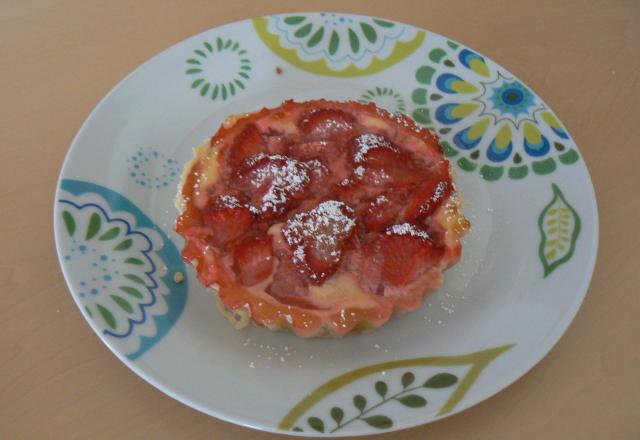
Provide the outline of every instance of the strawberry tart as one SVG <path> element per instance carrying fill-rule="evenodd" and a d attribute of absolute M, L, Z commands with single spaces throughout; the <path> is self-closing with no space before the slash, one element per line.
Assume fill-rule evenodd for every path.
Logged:
<path fill-rule="evenodd" d="M 250 322 L 272 329 L 287 329 L 304 338 L 322 335 L 342 336 L 352 331 L 376 328 L 387 322 L 394 313 L 416 310 L 422 303 L 424 295 L 442 286 L 443 272 L 459 260 L 461 253 L 460 237 L 470 228 L 464 216 L 448 163 L 436 136 L 406 116 L 395 116 L 371 104 L 319 100 L 300 103 L 288 100 L 279 107 L 228 118 L 212 138 L 195 149 L 195 159 L 186 166 L 178 198 L 180 213 L 174 228 L 186 240 L 182 257 L 196 269 L 200 283 L 217 291 L 221 310 L 242 325 Z"/>

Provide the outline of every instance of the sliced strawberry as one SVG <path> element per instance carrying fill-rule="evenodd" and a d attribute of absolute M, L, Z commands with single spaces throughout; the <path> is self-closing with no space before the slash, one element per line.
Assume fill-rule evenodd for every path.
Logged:
<path fill-rule="evenodd" d="M 312 141 L 308 142 L 301 142 L 293 144 L 288 147 L 288 155 L 296 159 L 304 161 L 315 159 L 325 160 L 330 159 L 335 156 L 337 147 L 335 142 L 329 141 Z"/>
<path fill-rule="evenodd" d="M 327 187 L 331 174 L 329 170 L 320 160 L 313 159 L 305 162 L 304 163 L 308 170 L 311 181 L 310 188 L 310 193 L 317 196 L 327 192 L 328 188 Z"/>
<path fill-rule="evenodd" d="M 242 284 L 246 286 L 252 286 L 264 280 L 270 276 L 272 272 L 274 259 L 273 254 L 271 240 L 266 237 L 249 237 L 237 243 L 233 252 L 233 269 Z"/>
<path fill-rule="evenodd" d="M 379 236 L 365 248 L 365 253 L 371 256 L 365 262 L 364 275 L 376 279 L 393 286 L 399 286 L 407 284 L 415 277 L 417 268 L 434 251 L 434 246 L 426 232 L 420 230 L 408 223 L 395 225 Z"/>
<path fill-rule="evenodd" d="M 235 174 L 232 180 L 232 186 L 243 192 L 251 199 L 252 205 L 259 210 L 261 220 L 270 220 L 284 214 L 294 201 L 304 199 L 308 194 L 311 180 L 309 170 L 305 164 L 289 157 L 278 155 L 268 155 L 261 153 L 247 160 L 245 167 Z"/>
<path fill-rule="evenodd" d="M 315 109 L 305 114 L 298 124 L 301 129 L 309 139 L 335 139 L 339 138 L 350 137 L 354 129 L 355 118 L 351 115 L 343 111 L 335 109 Z"/>
<path fill-rule="evenodd" d="M 451 195 L 453 188 L 449 175 L 448 168 L 448 162 L 443 161 L 430 169 L 430 175 L 413 190 L 407 202 L 407 205 L 402 216 L 404 220 L 410 222 L 421 221 L 428 217 Z"/>
<path fill-rule="evenodd" d="M 385 229 L 394 223 L 398 213 L 402 209 L 402 205 L 395 200 L 392 200 L 390 195 L 380 195 L 368 204 L 364 212 L 362 219 L 363 224 L 366 229 L 366 232 L 379 232 Z"/>
<path fill-rule="evenodd" d="M 253 217 L 249 209 L 239 204 L 237 199 L 231 196 L 217 196 L 203 214 L 203 222 L 210 232 L 210 239 L 213 245 L 219 248 L 223 247 L 229 243 L 245 234 L 251 227 L 253 221 Z"/>
<path fill-rule="evenodd" d="M 290 259 L 285 258 L 280 261 L 280 263 L 274 275 L 273 280 L 266 290 L 272 296 L 285 304 L 303 307 L 312 309 L 317 308 L 308 300 L 308 284 L 304 277 Z"/>
<path fill-rule="evenodd" d="M 388 139 L 382 135 L 371 133 L 363 133 L 352 139 L 350 143 L 350 148 L 355 164 L 368 163 L 372 166 L 382 166 L 391 162 L 396 162 L 401 160 L 401 150 Z"/>
<path fill-rule="evenodd" d="M 321 203 L 310 211 L 298 213 L 288 220 L 283 230 L 283 234 L 292 251 L 292 261 L 307 277 L 312 284 L 320 285 L 337 270 L 340 262 L 343 245 L 353 232 L 355 227 L 355 222 L 353 218 L 353 210 L 342 202 L 333 200 L 329 200 Z"/>
<path fill-rule="evenodd" d="M 417 183 L 425 178 L 425 169 L 415 160 L 411 153 L 401 150 L 384 136 L 370 133 L 365 133 L 354 138 L 351 142 L 352 159 L 356 166 L 354 170 L 354 176 L 369 185 L 391 187 L 403 186 Z"/>
<path fill-rule="evenodd" d="M 261 152 L 265 147 L 265 143 L 260 133 L 254 124 L 249 124 L 236 136 L 229 150 L 228 157 L 228 161 L 231 166 L 236 167 L 242 164 L 248 158 Z"/>

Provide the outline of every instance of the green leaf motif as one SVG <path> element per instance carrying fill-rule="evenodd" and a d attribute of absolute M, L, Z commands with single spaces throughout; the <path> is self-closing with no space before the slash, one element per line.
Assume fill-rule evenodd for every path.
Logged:
<path fill-rule="evenodd" d="M 117 305 L 121 308 L 128 313 L 133 313 L 134 310 L 132 306 L 128 301 L 121 297 L 117 295 L 110 295 L 110 296 Z"/>
<path fill-rule="evenodd" d="M 366 23 L 361 23 L 360 25 L 366 39 L 371 43 L 375 43 L 377 39 L 377 34 L 374 28 L 370 25 Z"/>
<path fill-rule="evenodd" d="M 91 214 L 87 228 L 85 239 L 87 241 L 91 239 L 99 232 L 101 225 L 101 219 L 99 215 L 95 212 Z"/>
<path fill-rule="evenodd" d="M 134 274 L 129 273 L 125 273 L 127 274 L 124 274 L 124 277 L 132 281 L 142 285 L 145 285 L 145 283 L 143 279 L 138 276 Z"/>
<path fill-rule="evenodd" d="M 140 299 L 144 298 L 141 292 L 137 289 L 129 286 L 119 286 L 119 289 L 128 294 L 136 298 Z"/>
<path fill-rule="evenodd" d="M 329 44 L 329 49 L 328 47 L 329 53 L 330 55 L 334 55 L 337 51 L 339 46 L 340 40 L 338 35 L 335 29 L 332 33 Z"/>
<path fill-rule="evenodd" d="M 120 232 L 120 228 L 118 227 L 113 227 L 101 235 L 98 239 L 101 241 L 105 241 L 110 240 L 116 237 L 117 237 Z"/>
<path fill-rule="evenodd" d="M 125 262 L 125 263 L 137 265 L 143 265 L 144 263 L 141 259 L 134 257 L 129 257 L 124 260 Z"/>
<path fill-rule="evenodd" d="M 131 239 L 125 239 L 117 245 L 114 248 L 115 251 L 121 251 L 129 249 L 132 245 L 133 244 L 133 240 Z"/>
<path fill-rule="evenodd" d="M 383 415 L 376 415 L 369 417 L 363 418 L 364 421 L 371 426 L 378 429 L 386 429 L 391 428 L 393 424 L 392 420 L 388 417 Z"/>
<path fill-rule="evenodd" d="M 298 24 L 302 22 L 306 19 L 304 16 L 290 16 L 285 18 L 284 17 L 284 22 L 289 25 L 294 25 Z"/>
<path fill-rule="evenodd" d="M 375 384 L 375 389 L 377 394 L 383 398 L 387 395 L 388 387 L 386 383 L 382 381 L 377 381 Z"/>
<path fill-rule="evenodd" d="M 331 410 L 330 414 L 332 418 L 336 423 L 338 425 L 340 425 L 344 417 L 344 412 L 341 408 L 337 407 L 333 407 Z"/>
<path fill-rule="evenodd" d="M 307 419 L 309 426 L 313 429 L 321 433 L 324 433 L 325 429 L 324 423 L 320 418 L 316 417 L 311 417 Z"/>
<path fill-rule="evenodd" d="M 358 52 L 360 44 L 357 34 L 356 34 L 350 27 L 348 31 L 350 46 L 354 54 Z"/>
<path fill-rule="evenodd" d="M 569 203 L 560 189 L 556 184 L 552 184 L 553 198 L 544 208 L 541 213 L 538 220 L 539 229 L 541 234 L 541 239 L 539 247 L 539 257 L 543 265 L 544 273 L 545 278 L 552 273 L 555 269 L 569 260 L 573 255 L 581 227 L 581 222 L 580 217 L 576 211 Z"/>
<path fill-rule="evenodd" d="M 444 388 L 449 387 L 457 383 L 458 379 L 455 375 L 448 373 L 441 373 L 433 376 L 424 383 L 422 387 L 431 388 Z"/>
<path fill-rule="evenodd" d="M 295 37 L 300 38 L 306 37 L 311 31 L 312 29 L 312 25 L 311 23 L 307 23 L 307 24 L 299 28 L 294 34 Z"/>
<path fill-rule="evenodd" d="M 62 212 L 62 216 L 65 227 L 70 237 L 74 235 L 76 227 L 76 223 L 71 213 L 65 210 Z"/>
<path fill-rule="evenodd" d="M 414 408 L 418 408 L 426 406 L 427 402 L 423 397 L 416 394 L 411 394 L 395 399 L 402 404 L 408 407 Z"/>
<path fill-rule="evenodd" d="M 406 388 L 412 384 L 415 380 L 415 375 L 411 372 L 407 372 L 402 375 L 401 379 L 402 387 Z"/>
<path fill-rule="evenodd" d="M 308 48 L 309 47 L 313 47 L 315 46 L 321 41 L 324 34 L 324 27 L 320 27 L 313 35 L 309 40 L 307 43 Z"/>
<path fill-rule="evenodd" d="M 99 304 L 96 304 L 97 308 L 101 315 L 107 325 L 113 329 L 117 328 L 116 327 L 116 320 L 114 316 L 109 309 Z"/>
<path fill-rule="evenodd" d="M 389 28 L 395 26 L 395 23 L 390 22 L 378 19 L 373 19 L 373 21 L 377 24 L 382 27 Z"/>
<path fill-rule="evenodd" d="M 362 412 L 366 406 L 367 402 L 365 397 L 361 395 L 357 394 L 359 395 L 355 395 L 353 399 L 353 403 L 356 408 Z"/>

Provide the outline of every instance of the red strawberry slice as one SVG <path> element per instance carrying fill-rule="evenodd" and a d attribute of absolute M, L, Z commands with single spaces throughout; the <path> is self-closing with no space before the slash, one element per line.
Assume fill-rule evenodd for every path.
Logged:
<path fill-rule="evenodd" d="M 270 276 L 272 272 L 274 259 L 273 254 L 271 240 L 266 237 L 249 237 L 237 243 L 233 252 L 233 268 L 241 283 L 246 286 L 252 286 L 264 280 Z"/>
<path fill-rule="evenodd" d="M 434 247 L 427 233 L 408 223 L 394 225 L 383 234 L 379 236 L 365 248 L 365 253 L 371 256 L 365 263 L 364 274 L 375 280 L 378 276 L 381 281 L 393 286 L 400 286 L 409 283 L 415 276 L 419 264 L 425 260 L 429 254 L 434 251 Z"/>
<path fill-rule="evenodd" d="M 367 163 L 372 166 L 383 166 L 391 162 L 398 162 L 401 158 L 401 150 L 387 138 L 382 135 L 371 133 L 363 133 L 352 139 L 350 146 L 354 162 L 357 164 Z"/>
<path fill-rule="evenodd" d="M 401 150 L 384 136 L 370 133 L 364 133 L 354 138 L 351 142 L 351 148 L 353 161 L 356 166 L 354 170 L 354 177 L 372 186 L 396 187 L 415 184 L 425 178 L 425 169 L 415 160 L 411 153 Z"/>
<path fill-rule="evenodd" d="M 351 136 L 354 129 L 355 118 L 351 115 L 343 111 L 335 109 L 314 109 L 303 116 L 298 125 L 308 138 L 313 139 L 337 139 Z"/>
<path fill-rule="evenodd" d="M 382 231 L 391 225 L 395 223 L 396 218 L 403 206 L 396 200 L 392 200 L 392 196 L 382 194 L 368 204 L 362 218 L 362 221 L 367 232 L 378 232 Z"/>
<path fill-rule="evenodd" d="M 293 202 L 303 199 L 308 195 L 308 191 L 311 180 L 308 167 L 303 163 L 285 156 L 260 153 L 247 160 L 245 167 L 238 172 L 232 179 L 233 186 L 246 194 L 250 198 L 252 203 L 259 211 L 261 220 L 273 219 L 285 213 L 288 208 L 292 206 Z"/>
<path fill-rule="evenodd" d="M 285 304 L 314 309 L 317 308 L 308 298 L 308 284 L 304 277 L 290 259 L 285 259 L 281 260 L 277 270 L 274 274 L 273 280 L 266 290 L 272 296 Z"/>
<path fill-rule="evenodd" d="M 407 205 L 402 216 L 404 220 L 410 222 L 421 221 L 428 217 L 450 196 L 453 191 L 453 187 L 449 175 L 447 161 L 442 161 L 429 170 L 430 176 L 418 185 L 411 194 L 407 202 Z"/>
<path fill-rule="evenodd" d="M 259 153 L 264 149 L 265 143 L 260 133 L 254 124 L 249 124 L 236 136 L 230 148 L 229 147 L 228 160 L 229 164 L 234 167 L 240 166 L 246 159 Z"/>
<path fill-rule="evenodd" d="M 343 245 L 353 232 L 355 227 L 354 215 L 353 210 L 342 202 L 333 200 L 329 200 L 321 203 L 310 211 L 298 213 L 288 220 L 283 230 L 283 234 L 292 251 L 292 261 L 312 284 L 320 285 L 337 270 L 341 257 Z"/>
<path fill-rule="evenodd" d="M 289 146 L 288 151 L 289 156 L 299 160 L 305 161 L 314 159 L 327 160 L 335 156 L 337 148 L 336 143 L 331 141 L 313 141 L 309 142 L 302 142 L 293 144 Z"/>
<path fill-rule="evenodd" d="M 229 243 L 245 234 L 251 227 L 253 221 L 253 217 L 249 209 L 241 205 L 234 196 L 217 196 L 203 214 L 203 221 L 210 231 L 210 239 L 213 245 L 219 248 L 223 247 Z"/>

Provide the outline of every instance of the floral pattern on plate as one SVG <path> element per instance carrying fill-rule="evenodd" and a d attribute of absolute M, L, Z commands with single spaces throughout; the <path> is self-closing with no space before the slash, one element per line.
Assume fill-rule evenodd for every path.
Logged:
<path fill-rule="evenodd" d="M 348 77 L 367 75 L 379 72 L 403 60 L 421 46 L 425 36 L 424 31 L 403 24 L 381 19 L 329 13 L 311 13 L 307 14 L 282 15 L 254 18 L 254 27 L 261 40 L 277 55 L 299 68 L 319 75 Z"/>
<path fill-rule="evenodd" d="M 478 171 L 486 180 L 495 181 L 506 175 L 512 179 L 521 179 L 532 173 L 542 175 L 553 173 L 560 164 L 569 165 L 578 161 L 579 156 L 568 133 L 553 113 L 540 98 L 521 82 L 476 52 L 451 41 L 429 51 L 422 65 L 414 72 L 418 85 L 412 93 L 412 100 L 415 105 L 413 116 L 419 123 L 434 129 L 442 136 L 446 152 L 451 157 L 457 156 L 456 162 L 463 171 Z"/>
<path fill-rule="evenodd" d="M 61 195 L 59 199 L 60 224 L 67 239 L 63 241 L 59 252 L 65 264 L 74 267 L 69 282 L 75 287 L 74 296 L 84 312 L 101 334 L 109 338 L 129 359 L 134 360 L 158 342 L 168 332 L 178 319 L 185 305 L 187 296 L 187 282 L 184 278 L 185 266 L 177 249 L 162 230 L 126 198 L 107 188 L 88 182 L 64 179 L 61 186 Z"/>

